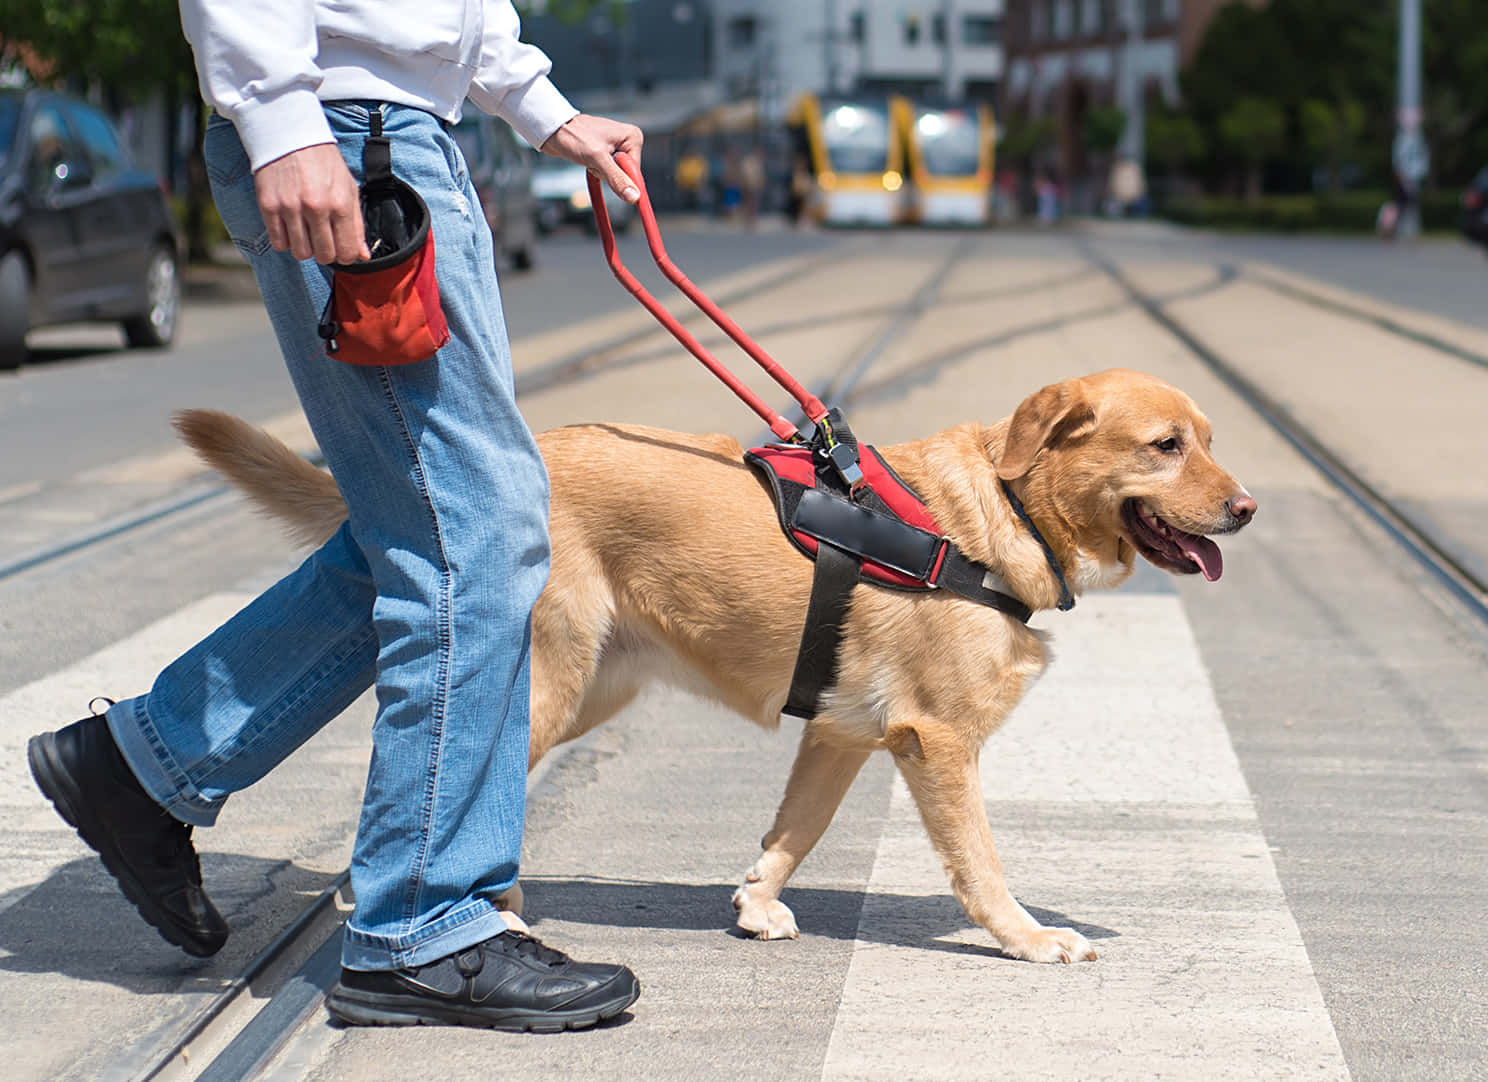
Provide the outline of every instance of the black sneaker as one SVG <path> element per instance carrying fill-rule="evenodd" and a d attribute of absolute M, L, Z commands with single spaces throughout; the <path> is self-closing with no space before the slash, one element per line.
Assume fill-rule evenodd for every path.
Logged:
<path fill-rule="evenodd" d="M 452 1024 L 512 1031 L 556 1032 L 587 1027 L 616 1015 L 635 1002 L 640 993 L 638 981 L 628 967 L 577 962 L 523 933 L 506 931 L 486 941 L 418 968 L 369 972 L 344 969 L 326 1004 L 333 1016 L 350 1025 Z"/>
<path fill-rule="evenodd" d="M 148 795 L 122 757 L 103 717 L 94 715 L 56 732 L 33 736 L 28 745 L 28 761 L 36 784 L 83 840 L 99 853 L 105 866 L 143 918 L 169 942 L 194 956 L 207 957 L 219 951 L 228 937 L 228 926 L 203 890 L 199 861 L 191 840 L 192 827 L 174 818 Z"/>

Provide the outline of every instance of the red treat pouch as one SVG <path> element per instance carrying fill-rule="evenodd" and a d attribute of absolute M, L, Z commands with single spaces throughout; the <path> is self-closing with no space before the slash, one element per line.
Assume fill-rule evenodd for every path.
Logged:
<path fill-rule="evenodd" d="M 364 146 L 364 182 L 361 188 L 361 202 L 367 241 L 373 257 L 366 262 L 334 265 L 331 293 L 317 330 L 325 341 L 327 355 L 346 363 L 375 366 L 404 364 L 427 360 L 450 339 L 449 329 L 441 307 L 435 271 L 435 248 L 427 206 L 415 190 L 392 174 L 389 140 L 381 134 L 381 110 L 371 111 L 371 135 Z"/>

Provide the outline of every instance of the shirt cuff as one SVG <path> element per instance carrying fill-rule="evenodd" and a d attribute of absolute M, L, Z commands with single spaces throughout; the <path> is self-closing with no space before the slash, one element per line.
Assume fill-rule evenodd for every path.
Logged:
<path fill-rule="evenodd" d="M 246 100 L 228 113 L 237 130 L 254 170 L 295 151 L 309 146 L 336 142 L 321 104 L 313 90 L 294 89 L 272 98 Z"/>
<path fill-rule="evenodd" d="M 565 123 L 580 113 L 546 76 L 541 76 L 525 86 L 511 91 L 502 98 L 499 113 L 532 147 L 539 148 Z"/>

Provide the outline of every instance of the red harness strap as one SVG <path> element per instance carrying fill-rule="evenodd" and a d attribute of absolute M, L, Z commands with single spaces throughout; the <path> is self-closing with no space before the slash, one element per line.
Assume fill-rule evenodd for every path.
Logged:
<path fill-rule="evenodd" d="M 654 261 L 665 276 L 796 399 L 815 431 L 809 443 L 784 416 L 774 411 L 717 360 L 625 268 L 619 256 L 599 179 L 592 172 L 588 178 L 591 203 L 607 261 L 614 275 L 671 334 L 755 411 L 785 443 L 752 449 L 745 458 L 769 482 L 781 523 L 790 540 L 815 563 L 812 592 L 786 712 L 805 718 L 815 717 L 823 693 L 835 679 L 838 649 L 851 591 L 864 574 L 877 585 L 916 591 L 946 589 L 1027 622 L 1031 612 L 994 572 L 967 558 L 944 536 L 923 503 L 894 473 L 871 446 L 864 456 L 837 409 L 830 410 L 768 355 L 691 282 L 667 257 L 637 162 L 620 152 L 615 162 L 638 187 L 637 207 Z"/>
<path fill-rule="evenodd" d="M 815 562 L 812 591 L 785 712 L 807 720 L 818 715 L 823 694 L 834 684 L 843 628 L 853 587 L 865 580 L 879 586 L 914 591 L 943 589 L 994 608 L 1026 623 L 1032 612 L 993 571 L 963 555 L 943 534 L 920 498 L 894 473 L 874 447 L 853 443 L 867 482 L 848 496 L 822 447 L 773 444 L 749 450 L 744 458 L 770 486 L 783 530 L 794 545 Z M 834 409 L 830 419 L 841 437 L 852 442 L 851 432 Z"/>

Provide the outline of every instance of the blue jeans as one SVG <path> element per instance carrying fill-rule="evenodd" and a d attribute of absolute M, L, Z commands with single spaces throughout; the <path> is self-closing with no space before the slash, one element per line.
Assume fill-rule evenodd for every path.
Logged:
<path fill-rule="evenodd" d="M 439 119 L 411 107 L 383 107 L 395 171 L 422 194 L 432 215 L 438 284 L 452 339 L 432 360 L 392 367 L 356 367 L 327 357 L 316 327 L 329 290 L 327 270 L 270 248 L 247 159 L 232 124 L 214 116 L 205 139 L 214 199 L 229 232 L 252 266 L 302 406 L 349 508 L 349 521 L 303 564 L 161 673 L 148 694 L 113 706 L 107 719 L 124 755 L 148 791 L 181 821 L 211 826 L 228 795 L 258 781 L 375 682 L 378 706 L 368 778 L 351 870 L 356 906 L 345 935 L 344 966 L 368 970 L 416 966 L 474 944 L 506 929 L 493 901 L 517 879 L 523 825 L 528 733 L 530 613 L 548 575 L 547 478 L 535 442 L 517 408 L 490 233 L 458 147 Z M 369 112 L 361 103 L 330 103 L 325 108 L 346 162 L 359 179 Z"/>

